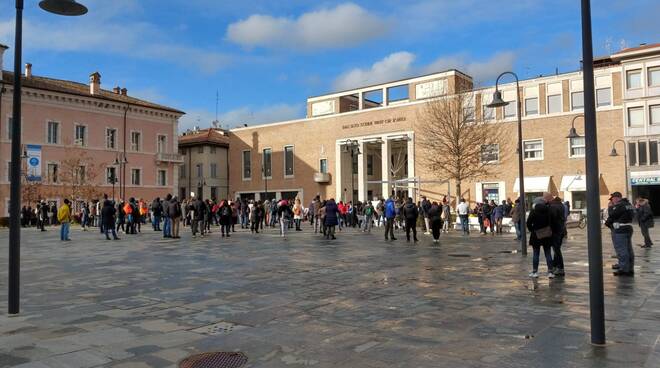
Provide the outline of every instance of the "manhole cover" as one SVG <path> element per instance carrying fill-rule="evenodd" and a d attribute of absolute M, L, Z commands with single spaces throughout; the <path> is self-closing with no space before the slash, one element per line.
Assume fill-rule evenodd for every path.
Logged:
<path fill-rule="evenodd" d="M 240 352 L 212 352 L 208 353 L 204 353 L 191 356 L 182 360 L 179 364 L 179 368 L 238 368 L 242 367 L 247 363 L 248 359 L 246 355 Z"/>
<path fill-rule="evenodd" d="M 193 332 L 209 335 L 217 335 L 228 334 L 234 331 L 239 330 L 246 327 L 227 322 L 220 322 L 195 329 L 191 330 Z"/>
<path fill-rule="evenodd" d="M 468 254 L 448 254 L 448 256 L 453 257 L 458 257 L 467 258 L 472 257 Z"/>

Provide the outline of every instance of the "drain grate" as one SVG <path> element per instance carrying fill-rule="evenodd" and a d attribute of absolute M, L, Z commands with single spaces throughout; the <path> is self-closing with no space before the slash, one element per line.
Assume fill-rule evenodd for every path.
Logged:
<path fill-rule="evenodd" d="M 190 330 L 193 332 L 209 335 L 219 335 L 228 334 L 234 331 L 239 330 L 245 328 L 245 326 L 237 325 L 232 323 L 226 322 L 220 322 L 205 326 L 196 329 Z"/>
<path fill-rule="evenodd" d="M 472 256 L 468 254 L 467 254 L 448 254 L 449 257 L 453 257 L 468 258 Z"/>
<path fill-rule="evenodd" d="M 204 353 L 191 356 L 182 360 L 179 364 L 179 368 L 239 368 L 244 366 L 249 361 L 246 355 L 240 352 L 211 352 L 209 353 Z"/>

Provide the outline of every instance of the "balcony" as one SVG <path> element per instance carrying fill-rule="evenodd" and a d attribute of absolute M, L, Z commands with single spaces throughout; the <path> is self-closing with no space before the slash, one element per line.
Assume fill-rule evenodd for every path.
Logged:
<path fill-rule="evenodd" d="M 323 184 L 327 184 L 330 183 L 331 179 L 331 177 L 330 173 L 322 173 L 316 172 L 318 173 L 314 173 L 314 181 L 317 183 Z"/>
<path fill-rule="evenodd" d="M 157 153 L 156 160 L 157 162 L 162 163 L 168 163 L 183 164 L 184 160 L 183 155 L 181 155 L 177 153 Z"/>

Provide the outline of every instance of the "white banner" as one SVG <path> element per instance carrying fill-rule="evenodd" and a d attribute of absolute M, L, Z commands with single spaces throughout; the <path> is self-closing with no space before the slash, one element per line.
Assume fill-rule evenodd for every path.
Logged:
<path fill-rule="evenodd" d="M 41 165 L 42 153 L 40 145 L 26 145 L 27 161 L 27 181 L 42 181 L 41 172 Z"/>

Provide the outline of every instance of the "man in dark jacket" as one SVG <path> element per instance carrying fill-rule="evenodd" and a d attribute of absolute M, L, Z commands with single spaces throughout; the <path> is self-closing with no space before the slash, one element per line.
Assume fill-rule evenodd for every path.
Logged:
<path fill-rule="evenodd" d="M 426 197 L 422 197 L 421 205 L 420 206 L 422 216 L 423 214 L 424 220 L 425 230 L 425 234 L 429 235 L 431 230 L 430 227 L 430 222 L 431 224 L 429 213 L 432 204 Z"/>
<path fill-rule="evenodd" d="M 564 214 L 564 206 L 561 199 L 553 196 L 549 193 L 544 193 L 544 199 L 549 206 L 552 234 L 552 249 L 554 254 L 553 259 L 553 273 L 557 276 L 563 277 L 565 274 L 563 256 L 561 250 L 562 243 L 566 233 L 566 220 Z"/>
<path fill-rule="evenodd" d="M 637 214 L 637 218 L 640 228 L 641 233 L 644 238 L 644 244 L 640 246 L 643 248 L 651 248 L 653 244 L 651 239 L 649 235 L 649 228 L 654 227 L 654 222 L 653 213 L 651 208 L 647 199 L 639 197 L 636 202 Z"/>
<path fill-rule="evenodd" d="M 172 231 L 172 218 L 170 214 L 170 203 L 172 200 L 172 195 L 168 193 L 165 198 L 162 202 L 161 207 L 162 205 L 163 227 L 163 238 L 173 238 Z"/>
<path fill-rule="evenodd" d="M 159 197 L 156 197 L 152 203 L 151 205 L 152 219 L 152 226 L 154 231 L 161 231 L 160 226 L 161 218 L 163 215 L 163 207 L 162 205 Z M 163 227 L 165 226 L 164 224 Z"/>
<path fill-rule="evenodd" d="M 169 237 L 177 239 L 180 238 L 179 234 L 180 224 L 182 213 L 181 206 L 176 196 L 167 201 L 167 206 L 165 207 L 167 215 L 166 219 L 167 219 L 170 225 L 168 227 L 169 233 Z M 170 196 L 168 193 L 168 197 Z"/>
<path fill-rule="evenodd" d="M 114 205 L 111 201 L 106 199 L 103 204 L 102 210 L 101 211 L 101 215 L 103 223 L 103 227 L 106 238 L 106 240 L 110 240 L 109 232 L 111 232 L 114 240 L 119 240 L 115 230 L 115 220 L 116 210 Z"/>
<path fill-rule="evenodd" d="M 192 218 L 192 222 L 191 226 L 193 238 L 196 238 L 198 230 L 200 233 L 201 237 L 204 237 L 204 219 L 206 215 L 206 206 L 200 197 L 198 198 L 189 205 L 192 212 L 193 210 Z"/>
<path fill-rule="evenodd" d="M 610 195 L 610 204 L 608 208 L 608 217 L 605 224 L 611 230 L 613 243 L 618 260 L 618 264 L 611 266 L 615 269 L 614 276 L 634 276 L 634 254 L 631 241 L 633 230 L 633 226 L 634 208 L 627 198 L 623 198 L 621 192 L 615 192 Z"/>
<path fill-rule="evenodd" d="M 410 243 L 410 231 L 412 228 L 414 242 L 418 241 L 416 234 L 416 222 L 419 215 L 419 212 L 416 205 L 413 203 L 412 198 L 409 197 L 406 202 L 403 208 L 403 216 L 405 220 L 405 229 L 407 240 Z"/>

